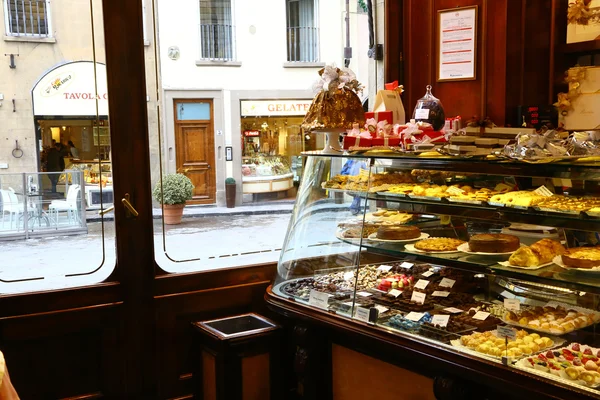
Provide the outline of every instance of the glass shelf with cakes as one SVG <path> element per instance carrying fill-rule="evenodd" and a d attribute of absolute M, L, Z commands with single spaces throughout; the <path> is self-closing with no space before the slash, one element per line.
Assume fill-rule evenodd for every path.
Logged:
<path fill-rule="evenodd" d="M 436 159 L 430 163 L 422 159 L 390 156 L 320 156 L 308 155 L 305 171 L 282 251 L 277 276 L 270 292 L 279 298 L 361 324 L 366 327 L 455 352 L 470 359 L 530 373 L 589 398 L 600 396 L 600 335 L 596 335 L 596 323 L 600 321 L 600 247 L 595 246 L 600 239 L 600 186 L 600 166 L 589 164 L 570 175 L 571 166 L 563 165 L 546 169 L 510 162 L 511 169 L 497 167 L 497 163 L 478 161 L 471 164 L 451 159 Z"/>

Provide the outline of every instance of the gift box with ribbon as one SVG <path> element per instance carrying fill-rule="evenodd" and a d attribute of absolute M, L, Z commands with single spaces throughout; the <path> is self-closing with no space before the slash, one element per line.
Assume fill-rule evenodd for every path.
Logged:
<path fill-rule="evenodd" d="M 373 146 L 395 147 L 400 145 L 401 140 L 400 137 L 387 137 L 383 138 L 375 138 L 371 140 Z"/>
<path fill-rule="evenodd" d="M 391 111 L 381 111 L 377 112 L 366 112 L 364 117 L 368 120 L 373 118 L 377 122 L 387 121 L 387 123 L 392 124 L 394 123 L 393 118 L 393 112 Z"/>
<path fill-rule="evenodd" d="M 371 147 L 373 146 L 372 142 L 376 139 L 368 138 L 367 138 L 363 136 L 345 136 L 343 140 L 343 149 L 347 150 L 351 147 Z"/>

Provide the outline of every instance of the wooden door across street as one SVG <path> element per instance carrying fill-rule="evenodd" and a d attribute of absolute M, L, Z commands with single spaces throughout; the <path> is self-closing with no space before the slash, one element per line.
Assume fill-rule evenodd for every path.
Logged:
<path fill-rule="evenodd" d="M 195 187 L 193 197 L 189 204 L 211 204 L 216 202 L 216 185 L 214 164 L 215 160 L 213 118 L 213 105 L 212 100 L 176 100 L 174 101 L 175 113 L 175 138 L 177 171 L 183 173 L 191 180 Z"/>

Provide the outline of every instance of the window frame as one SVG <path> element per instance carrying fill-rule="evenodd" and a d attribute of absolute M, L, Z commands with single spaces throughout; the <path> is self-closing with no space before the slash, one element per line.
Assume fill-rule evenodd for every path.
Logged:
<path fill-rule="evenodd" d="M 47 31 L 46 35 L 42 34 L 11 32 L 10 27 L 10 16 L 8 8 L 8 0 L 4 0 L 3 3 L 4 18 L 5 28 L 5 34 L 7 37 L 22 38 L 44 39 L 49 38 L 53 38 L 52 19 L 52 11 L 50 6 L 51 0 L 44 0 L 46 9 L 46 25 Z"/>
<path fill-rule="evenodd" d="M 286 35 L 286 64 L 317 64 L 321 63 L 320 52 L 320 34 L 319 1 L 317 0 L 286 0 L 285 3 Z M 295 3 L 300 3 L 303 1 L 312 1 L 313 5 L 312 28 L 317 29 L 315 46 L 316 45 L 314 60 L 299 60 L 293 61 L 290 52 L 290 43 L 287 39 L 289 34 L 288 31 L 291 28 L 290 23 L 290 3 L 297 2 Z M 301 50 L 300 55 L 303 55 Z"/>
<path fill-rule="evenodd" d="M 199 40 L 198 53 L 198 59 L 201 62 L 207 62 L 232 63 L 237 64 L 238 60 L 237 47 L 237 33 L 236 29 L 235 6 L 235 0 L 229 0 L 230 6 L 230 17 L 232 30 L 230 47 L 231 49 L 231 59 L 220 58 L 216 58 L 204 57 L 202 53 L 202 21 L 201 0 L 197 0 L 198 8 L 198 36 Z"/>

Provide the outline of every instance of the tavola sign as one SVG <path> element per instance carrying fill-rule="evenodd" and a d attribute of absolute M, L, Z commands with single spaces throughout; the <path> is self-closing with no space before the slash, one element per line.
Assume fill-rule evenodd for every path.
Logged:
<path fill-rule="evenodd" d="M 32 90 L 34 116 L 53 116 L 58 117 L 81 116 L 92 117 L 96 115 L 108 116 L 108 100 L 105 65 L 97 63 L 95 71 L 93 62 L 83 61 L 64 64 L 46 73 L 37 83 Z"/>

